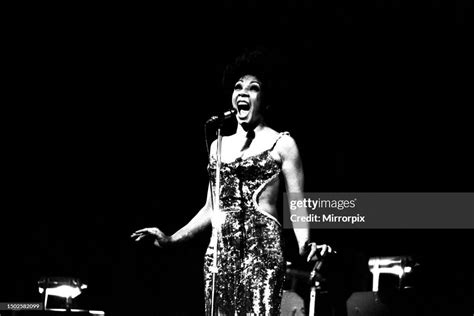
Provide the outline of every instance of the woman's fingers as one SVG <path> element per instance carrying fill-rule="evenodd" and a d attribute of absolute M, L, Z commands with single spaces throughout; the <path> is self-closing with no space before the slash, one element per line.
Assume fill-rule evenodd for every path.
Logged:
<path fill-rule="evenodd" d="M 137 234 L 135 233 L 131 235 L 131 238 L 135 238 L 147 235 L 148 234 L 143 233 L 139 233 Z"/>
<path fill-rule="evenodd" d="M 158 247 L 162 248 L 169 244 L 170 238 L 164 234 L 161 230 L 156 227 L 153 227 L 149 228 L 145 228 L 138 230 L 133 233 L 132 233 L 130 237 L 135 239 L 136 243 L 137 242 L 151 235 L 153 236 L 154 242 L 153 240 L 154 245 L 158 246 Z"/>
<path fill-rule="evenodd" d="M 331 253 L 335 253 L 330 246 L 325 244 L 321 245 L 317 245 L 316 243 L 311 243 L 311 249 L 307 259 L 308 263 L 310 261 L 317 260 L 323 257 L 327 254 Z"/>
<path fill-rule="evenodd" d="M 313 246 L 312 249 L 311 248 L 309 255 L 308 253 L 307 261 L 310 262 L 312 260 L 313 256 L 316 256 L 317 251 Z"/>
<path fill-rule="evenodd" d="M 141 239 L 145 236 L 146 236 L 146 234 L 140 233 L 136 234 L 138 233 L 135 233 L 131 235 L 132 236 L 130 237 L 135 239 L 135 241 L 139 241 Z"/>
<path fill-rule="evenodd" d="M 311 248 L 307 258 L 308 263 L 309 262 L 313 260 L 313 256 L 314 257 L 316 258 L 314 260 L 318 259 L 317 253 L 320 246 L 313 242 L 313 243 L 309 244 L 311 245 Z"/>
<path fill-rule="evenodd" d="M 323 258 L 325 254 L 333 253 L 333 252 L 332 248 L 328 245 L 325 244 L 317 247 L 321 249 L 321 255 Z"/>
<path fill-rule="evenodd" d="M 325 243 L 324 245 L 319 246 L 319 247 L 321 250 L 321 257 L 324 257 L 325 253 L 326 254 L 328 247 Z"/>
<path fill-rule="evenodd" d="M 146 235 L 142 235 L 138 236 L 135 240 L 137 242 L 144 238 Z"/>
<path fill-rule="evenodd" d="M 132 236 L 135 235 L 147 232 L 151 229 L 149 228 L 145 228 L 138 230 L 133 233 Z"/>
<path fill-rule="evenodd" d="M 135 241 L 138 241 L 149 235 L 157 235 L 158 233 L 158 229 L 156 228 L 145 228 L 136 231 L 129 237 L 134 238 L 136 238 Z"/>

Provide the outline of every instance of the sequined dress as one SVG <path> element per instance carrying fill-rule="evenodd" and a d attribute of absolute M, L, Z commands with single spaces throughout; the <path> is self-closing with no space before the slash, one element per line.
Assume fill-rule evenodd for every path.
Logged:
<path fill-rule="evenodd" d="M 285 271 L 285 262 L 282 251 L 281 226 L 277 219 L 260 208 L 258 202 L 259 196 L 270 183 L 279 177 L 281 170 L 281 163 L 277 161 L 271 156 L 271 152 L 280 137 L 289 133 L 281 133 L 270 148 L 257 155 L 227 163 L 221 163 L 221 184 L 220 207 L 225 215 L 217 229 L 213 231 L 210 244 L 206 252 L 204 268 L 205 284 L 206 315 L 211 315 L 212 279 L 211 267 L 213 263 L 214 242 L 217 237 L 218 252 L 217 259 L 218 274 L 216 273 L 214 303 L 214 315 L 279 315 Z M 213 190 L 215 185 L 216 162 L 212 157 L 208 166 Z"/>

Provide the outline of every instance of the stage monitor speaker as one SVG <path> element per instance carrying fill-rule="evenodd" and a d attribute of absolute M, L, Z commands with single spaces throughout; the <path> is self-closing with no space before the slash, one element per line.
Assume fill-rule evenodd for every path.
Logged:
<path fill-rule="evenodd" d="M 416 304 L 416 298 L 408 291 L 389 291 L 375 292 L 369 291 L 371 292 L 354 292 L 347 301 L 347 316 L 412 316 L 417 315 Z"/>
<path fill-rule="evenodd" d="M 281 308 L 281 316 L 302 316 L 306 315 L 304 305 L 304 300 L 296 293 L 292 291 L 290 291 L 284 290 L 283 292 Z"/>
<path fill-rule="evenodd" d="M 391 315 L 390 308 L 385 304 L 381 300 L 377 292 L 354 292 L 347 301 L 347 308 L 348 316 L 387 316 Z"/>

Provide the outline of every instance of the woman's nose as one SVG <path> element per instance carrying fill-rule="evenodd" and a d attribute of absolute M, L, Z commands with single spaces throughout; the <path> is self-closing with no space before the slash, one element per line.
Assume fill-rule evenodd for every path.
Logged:
<path fill-rule="evenodd" d="M 238 95 L 241 96 L 248 96 L 249 94 L 247 89 L 242 89 L 241 92 L 240 90 Z"/>

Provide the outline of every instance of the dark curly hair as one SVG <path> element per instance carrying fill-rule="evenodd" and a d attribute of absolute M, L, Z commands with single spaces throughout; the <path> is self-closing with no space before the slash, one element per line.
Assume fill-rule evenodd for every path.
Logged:
<path fill-rule="evenodd" d="M 244 53 L 237 57 L 233 63 L 228 65 L 224 71 L 222 82 L 224 90 L 227 95 L 232 93 L 235 83 L 241 78 L 246 75 L 252 75 L 259 79 L 262 84 L 262 100 L 264 104 L 264 109 L 268 110 L 273 100 L 272 94 L 273 84 L 272 66 L 269 62 L 268 53 L 262 49 L 258 49 L 254 50 L 245 50 Z"/>

